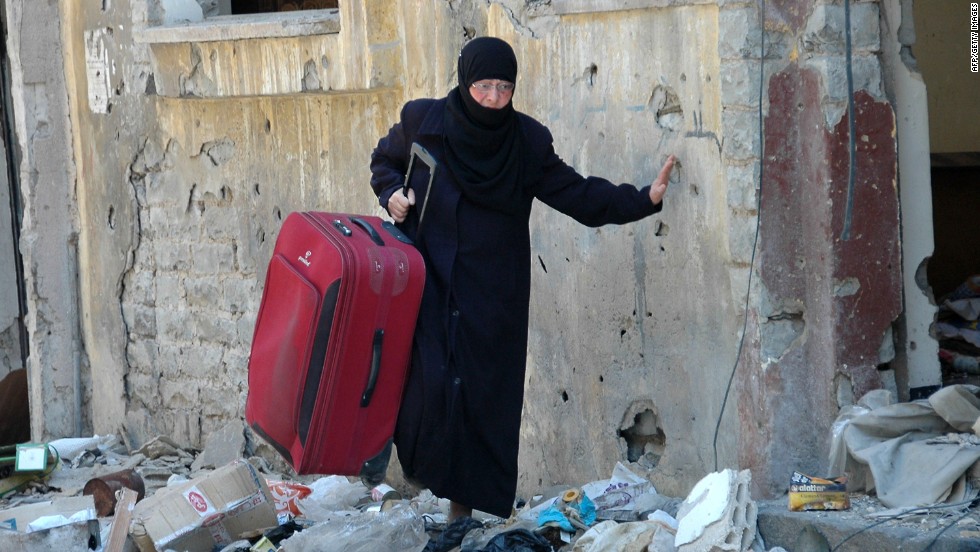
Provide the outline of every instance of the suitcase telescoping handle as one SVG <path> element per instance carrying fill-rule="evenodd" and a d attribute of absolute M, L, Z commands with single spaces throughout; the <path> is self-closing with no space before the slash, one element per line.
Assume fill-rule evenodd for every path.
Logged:
<path fill-rule="evenodd" d="M 367 383 L 361 398 L 360 406 L 364 407 L 368 406 L 374 391 L 379 373 L 381 364 L 381 355 L 384 332 L 382 328 L 375 331 L 372 347 L 372 357 L 370 370 Z"/>
<path fill-rule="evenodd" d="M 432 190 L 432 186 L 438 164 L 432 155 L 422 146 L 416 142 L 413 142 L 410 151 L 410 159 L 406 173 L 402 189 L 403 194 L 407 197 L 409 187 L 409 183 L 414 166 L 415 158 L 419 159 L 429 167 L 429 177 L 427 187 L 426 197 L 422 201 L 421 207 L 419 210 L 419 217 L 417 228 L 421 228 L 422 221 L 424 216 L 426 207 L 428 203 L 427 199 Z M 419 198 L 416 197 L 417 203 Z"/>

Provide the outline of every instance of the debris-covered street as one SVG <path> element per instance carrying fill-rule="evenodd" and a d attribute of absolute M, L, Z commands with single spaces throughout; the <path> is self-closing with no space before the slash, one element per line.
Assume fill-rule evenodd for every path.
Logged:
<path fill-rule="evenodd" d="M 834 426 L 836 467 L 846 466 L 850 480 L 829 481 L 799 473 L 787 478 L 787 497 L 757 502 L 750 494 L 751 471 L 722 470 L 704 477 L 685 498 L 660 495 L 639 464 L 613 466 L 608 479 L 552 487 L 534 496 L 519 499 L 512 516 L 506 519 L 479 513 L 447 523 L 447 503 L 424 490 L 382 484 L 369 488 L 355 476 L 296 476 L 258 456 L 249 456 L 242 427 L 231 426 L 215 435 L 202 451 L 187 449 L 161 436 L 131 451 L 117 436 L 62 439 L 35 447 L 49 454 L 39 470 L 22 469 L 38 458 L 21 452 L 17 468 L 6 459 L 0 481 L 0 551 L 45 550 L 236 552 L 422 551 L 433 552 L 593 552 L 628 550 L 657 552 L 726 550 L 747 551 L 889 550 L 899 542 L 901 550 L 976 550 L 980 545 L 980 510 L 975 505 L 980 489 L 980 439 L 973 428 L 980 426 L 980 388 L 956 384 L 926 402 L 890 403 L 886 392 L 870 393 Z"/>

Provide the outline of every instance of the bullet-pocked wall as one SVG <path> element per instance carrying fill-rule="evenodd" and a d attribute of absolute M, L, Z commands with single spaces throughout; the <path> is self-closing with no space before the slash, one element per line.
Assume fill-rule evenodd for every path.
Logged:
<path fill-rule="evenodd" d="M 859 206 L 859 247 L 821 266 L 837 244 L 829 236 L 840 210 L 814 210 L 807 226 L 786 218 L 764 219 L 754 265 L 762 134 L 777 148 L 766 170 L 778 176 L 769 200 L 841 204 L 840 11 L 832 2 L 784 2 L 764 18 L 757 3 L 698 0 L 428 2 L 349 0 L 334 11 L 210 18 L 193 24 L 164 22 L 169 3 L 155 0 L 114 0 L 98 4 L 60 3 L 77 189 L 79 304 L 85 374 L 92 381 L 85 398 L 87 428 L 99 434 L 121 430 L 135 445 L 162 433 L 190 446 L 201 446 L 216 427 L 241 422 L 247 387 L 247 358 L 265 270 L 281 220 L 293 209 L 381 212 L 368 187 L 370 151 L 411 97 L 444 95 L 455 83 L 455 58 L 465 39 L 490 33 L 513 43 L 520 65 L 515 105 L 552 128 L 557 153 L 581 172 L 641 186 L 650 182 L 669 152 L 681 159 L 661 214 L 629 226 L 588 229 L 540 204 L 532 213 L 532 303 L 519 493 L 525 496 L 553 483 L 580 483 L 608 476 L 619 460 L 647 470 L 663 493 L 681 495 L 714 467 L 752 466 L 761 492 L 776 492 L 788 466 L 818 472 L 830 419 L 848 398 L 842 378 L 867 389 L 897 304 L 894 281 L 853 261 L 864 254 L 888 264 L 895 258 L 894 174 L 887 169 L 889 109 L 876 84 L 877 3 L 859 1 L 858 115 L 875 123 L 860 147 L 875 148 L 875 214 Z M 749 317 L 747 340 L 730 395 L 726 395 L 739 347 L 744 315 Z M 815 397 L 802 411 L 814 424 L 800 428 L 793 401 L 804 391 Z M 833 348 L 842 327 L 865 320 L 871 324 Z M 760 77 L 761 29 L 767 29 L 765 74 Z M 807 135 L 818 137 L 823 149 L 804 149 Z M 747 314 L 744 309 L 750 274 L 756 277 Z M 869 315 L 858 298 L 877 301 Z"/>
<path fill-rule="evenodd" d="M 710 445 L 723 379 L 712 376 L 733 360 L 737 322 L 730 300 L 727 193 L 723 183 L 717 45 L 717 6 L 687 2 L 671 8 L 641 2 L 628 11 L 612 1 L 589 9 L 559 3 L 547 14 L 518 3 L 414 4 L 365 1 L 342 3 L 336 19 L 309 35 L 256 37 L 239 28 L 154 24 L 152 11 L 133 1 L 128 11 L 117 1 L 111 11 L 65 7 L 73 66 L 71 96 L 75 111 L 83 227 L 82 248 L 86 347 L 93 370 L 93 424 L 99 433 L 123 428 L 135 443 L 161 433 L 198 447 L 212 430 L 243 417 L 248 351 L 267 261 L 281 221 L 292 209 L 380 212 L 367 185 L 369 153 L 407 98 L 444 95 L 455 82 L 455 55 L 467 38 L 485 33 L 504 37 L 514 45 L 521 67 L 515 104 L 553 129 L 559 154 L 582 172 L 642 186 L 650 182 L 669 152 L 682 159 L 662 214 L 630 226 L 587 229 L 539 204 L 533 217 L 534 292 L 521 484 L 528 491 L 553 482 L 593 479 L 612 470 L 617 460 L 654 462 L 678 493 L 707 469 L 700 449 Z"/>
<path fill-rule="evenodd" d="M 681 494 L 711 468 L 712 432 L 720 412 L 725 370 L 735 359 L 737 317 L 731 302 L 728 193 L 724 184 L 718 44 L 718 8 L 714 5 L 683 5 L 667 9 L 623 10 L 606 5 L 580 11 L 569 6 L 549 28 L 532 18 L 523 34 L 506 17 L 491 17 L 490 33 L 504 36 L 517 46 L 522 70 L 514 102 L 552 128 L 558 153 L 581 172 L 642 186 L 650 183 L 669 153 L 680 160 L 661 213 L 633 224 L 590 229 L 539 203 L 532 219 L 532 307 L 521 465 L 521 486 L 530 489 L 609 476 L 617 461 L 636 462 L 633 469 L 648 470 L 661 492 Z M 722 440 L 723 447 L 733 442 L 731 433 Z"/>

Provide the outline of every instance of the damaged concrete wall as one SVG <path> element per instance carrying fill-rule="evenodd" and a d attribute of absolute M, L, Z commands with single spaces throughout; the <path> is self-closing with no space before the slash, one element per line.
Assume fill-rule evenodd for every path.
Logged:
<path fill-rule="evenodd" d="M 878 4 L 850 3 L 852 51 L 846 51 L 845 5 L 802 1 L 774 4 L 765 15 L 768 110 L 763 123 L 765 149 L 761 195 L 758 261 L 747 352 L 738 379 L 742 391 L 738 402 L 743 428 L 758 427 L 742 434 L 739 465 L 753 469 L 753 483 L 759 493 L 775 493 L 785 487 L 787 475 L 795 469 L 823 473 L 831 425 L 840 407 L 887 383 L 888 373 L 877 370 L 895 356 L 891 326 L 902 310 L 894 113 L 884 96 L 881 82 Z M 853 73 L 853 105 L 849 105 L 848 69 Z"/>
<path fill-rule="evenodd" d="M 28 368 L 33 439 L 38 440 L 75 435 L 83 431 L 86 425 L 83 404 L 87 388 L 86 361 L 80 341 L 78 297 L 78 208 L 75 190 L 75 173 L 62 49 L 59 3 L 12 0 L 5 2 L 11 89 L 11 102 L 20 163 L 16 170 L 23 200 L 23 216 L 19 247 L 23 258 L 28 311 L 25 322 L 29 336 Z"/>
<path fill-rule="evenodd" d="M 234 102 L 207 100 L 158 100 L 157 113 L 161 125 L 136 154 L 130 173 L 141 232 L 123 279 L 123 316 L 129 336 L 126 346 L 127 378 L 127 427 L 141 438 L 158 433 L 169 434 L 180 442 L 201 444 L 209 433 L 244 415 L 247 357 L 267 262 L 281 221 L 291 211 L 313 209 L 347 212 L 373 212 L 375 202 L 368 186 L 353 186 L 368 179 L 365 163 L 344 164 L 372 146 L 370 137 L 380 133 L 381 112 L 397 108 L 397 100 L 390 94 L 349 96 L 321 95 L 311 98 L 280 97 L 240 99 Z M 344 125 L 330 124 L 340 118 L 346 120 Z"/>
<path fill-rule="evenodd" d="M 590 230 L 540 206 L 532 221 L 536 264 L 527 410 L 522 465 L 528 466 L 522 486 L 533 490 L 542 482 L 590 479 L 629 457 L 660 465 L 667 487 L 680 492 L 703 475 L 719 402 L 698 400 L 708 380 L 720 396 L 724 380 L 711 375 L 731 362 L 735 345 L 727 249 L 728 199 L 722 177 L 716 7 L 710 4 L 626 11 L 610 3 L 582 14 L 573 9 L 529 13 L 521 6 L 352 2 L 341 8 L 339 33 L 256 39 L 169 41 L 139 30 L 140 6 L 121 8 L 106 11 L 68 7 L 72 95 L 76 116 L 82 220 L 82 283 L 87 351 L 93 367 L 93 422 L 97 433 L 124 429 L 136 443 L 161 432 L 192 445 L 200 445 L 209 432 L 243 415 L 248 350 L 267 260 L 280 222 L 289 211 L 303 209 L 380 212 L 368 187 L 367 155 L 409 97 L 444 94 L 455 82 L 455 56 L 466 37 L 490 33 L 512 41 L 522 66 L 517 106 L 551 126 L 559 153 L 582 172 L 643 185 L 651 181 L 668 152 L 677 154 L 683 162 L 665 214 L 631 226 Z M 598 56 L 615 36 L 615 58 Z M 678 40 L 687 45 L 681 55 L 654 55 L 675 50 Z"/>
<path fill-rule="evenodd" d="M 752 467 L 757 491 L 774 492 L 793 469 L 820 471 L 829 422 L 851 395 L 881 384 L 875 367 L 900 305 L 893 115 L 879 84 L 877 3 L 855 2 L 855 52 L 859 165 L 850 240 L 839 239 L 847 187 L 848 151 L 840 5 L 822 2 L 776 2 L 767 18 L 765 78 L 759 84 L 760 19 L 756 2 L 663 1 L 433 2 L 350 0 L 334 15 L 302 23 L 259 15 L 279 29 L 273 37 L 230 22 L 155 28 L 150 0 L 115 0 L 98 4 L 61 3 L 74 162 L 77 166 L 78 280 L 84 355 L 92 369 L 85 410 L 95 433 L 122 431 L 136 445 L 161 432 L 193 447 L 222 425 L 240 422 L 247 390 L 247 355 L 268 259 L 282 218 L 292 210 L 311 209 L 381 213 L 367 185 L 369 152 L 409 97 L 444 95 L 455 83 L 455 56 L 466 38 L 489 33 L 513 43 L 521 68 L 515 104 L 553 129 L 557 153 L 582 172 L 645 186 L 670 152 L 681 160 L 662 213 L 634 225 L 589 230 L 539 204 L 532 217 L 533 295 L 519 492 L 526 494 L 552 484 L 605 478 L 619 459 L 647 467 L 661 492 L 682 496 L 707 472 L 726 466 Z M 748 337 L 729 402 L 724 403 L 744 317 L 749 316 Z M 755 280 L 747 314 L 743 310 L 750 274 Z M 761 222 L 758 258 L 753 251 L 756 221 Z M 761 169 L 759 143 L 765 136 L 767 155 Z M 318 30 L 282 34 L 292 26 Z M 757 112 L 760 90 L 766 113 Z"/>
<path fill-rule="evenodd" d="M 75 145 L 83 181 L 79 196 L 84 222 L 80 243 L 86 347 L 95 371 L 92 407 L 95 432 L 123 431 L 136 443 L 161 433 L 192 446 L 200 446 L 209 432 L 243 415 L 247 357 L 265 269 L 280 221 L 292 210 L 313 209 L 368 212 L 376 207 L 367 183 L 367 155 L 397 104 L 390 92 L 300 95 L 301 89 L 259 99 L 254 91 L 220 88 L 221 79 L 208 74 L 222 69 L 208 64 L 249 46 L 248 41 L 192 43 L 181 48 L 165 43 L 154 53 L 139 32 L 146 24 L 146 6 L 132 5 L 132 12 L 117 5 L 105 12 L 66 5 L 66 20 L 72 21 L 70 71 L 79 138 Z M 280 53 L 302 48 L 301 38 L 270 41 Z M 272 64 L 252 65 L 257 74 Z"/>
<path fill-rule="evenodd" d="M 668 10 L 621 11 L 607 3 L 584 13 L 556 14 L 551 29 L 537 30 L 533 38 L 522 36 L 509 20 L 491 13 L 490 30 L 517 45 L 522 73 L 515 103 L 551 127 L 559 155 L 582 172 L 642 185 L 649 184 L 669 152 L 681 159 L 662 213 L 633 225 L 589 229 L 542 205 L 536 207 L 532 222 L 532 300 L 528 382 L 521 459 L 521 486 L 532 489 L 568 481 L 587 481 L 609 472 L 617 460 L 636 461 L 650 469 L 661 492 L 681 494 L 711 467 L 712 432 L 720 412 L 724 369 L 733 362 L 737 325 L 730 299 L 728 235 L 730 220 L 724 176 L 718 47 L 718 7 L 697 4 Z"/>

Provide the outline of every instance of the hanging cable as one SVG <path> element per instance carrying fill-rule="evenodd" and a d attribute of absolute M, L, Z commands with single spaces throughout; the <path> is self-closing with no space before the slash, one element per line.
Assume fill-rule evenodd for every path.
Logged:
<path fill-rule="evenodd" d="M 763 101 L 764 92 L 765 24 L 765 0 L 760 0 L 759 17 L 760 39 L 758 101 L 757 110 L 758 115 L 759 157 L 759 178 L 756 193 L 756 221 L 746 289 L 742 329 L 734 363 L 730 374 L 717 420 L 713 439 L 714 471 L 718 471 L 718 455 L 717 442 L 721 424 L 736 372 L 741 358 L 747 327 L 751 288 L 760 227 L 761 213 L 762 184 L 764 177 L 764 153 L 765 149 L 764 136 Z"/>
<path fill-rule="evenodd" d="M 847 194 L 843 227 L 840 240 L 846 241 L 850 239 L 856 170 L 855 110 L 854 101 L 854 90 L 852 64 L 851 26 L 850 9 L 850 0 L 844 0 L 845 34 L 845 49 L 846 57 L 845 61 L 847 86 L 848 136 L 848 153 L 849 157 Z"/>

